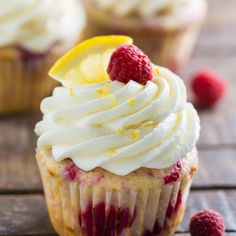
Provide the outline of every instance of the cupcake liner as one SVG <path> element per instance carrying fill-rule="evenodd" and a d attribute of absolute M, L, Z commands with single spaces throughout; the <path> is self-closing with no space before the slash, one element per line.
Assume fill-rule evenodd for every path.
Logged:
<path fill-rule="evenodd" d="M 132 235 L 136 236 L 149 235 L 172 235 L 181 221 L 183 216 L 186 203 L 193 174 L 197 164 L 197 156 L 195 151 L 191 153 L 184 159 L 183 166 L 180 173 L 175 173 L 172 180 L 167 183 L 163 180 L 164 176 L 173 174 L 172 169 L 162 170 L 153 170 L 142 168 L 142 169 L 123 177 L 115 175 L 99 168 L 89 172 L 84 172 L 76 167 L 68 160 L 59 163 L 54 160 L 50 152 L 42 151 L 37 150 L 37 159 L 43 182 L 46 199 L 51 221 L 56 231 L 60 235 L 100 236 L 121 235 Z"/>
<path fill-rule="evenodd" d="M 206 14 L 206 9 L 202 8 L 198 13 L 194 12 L 193 17 L 186 20 L 185 24 L 176 23 L 176 25 L 171 27 L 169 25 L 165 25 L 165 22 L 157 21 L 156 22 L 144 20 L 137 21 L 130 19 L 117 19 L 106 13 L 102 14 L 102 10 L 98 10 L 92 5 L 90 1 L 84 0 L 84 3 L 88 18 L 85 33 L 86 38 L 99 35 L 121 34 L 128 35 L 134 39 L 134 43 L 148 55 L 154 63 L 167 67 L 175 72 L 181 71 L 188 61 L 190 57 L 202 24 Z"/>
<path fill-rule="evenodd" d="M 48 78 L 48 72 L 51 66 L 61 54 L 63 53 L 55 50 L 49 52 L 44 55 L 34 55 L 27 53 L 21 49 L 12 47 L 0 49 L 0 114 L 10 113 L 14 112 L 37 111 L 39 110 L 39 106 L 41 101 L 45 96 L 49 95 L 52 89 L 57 83 L 52 80 Z"/>

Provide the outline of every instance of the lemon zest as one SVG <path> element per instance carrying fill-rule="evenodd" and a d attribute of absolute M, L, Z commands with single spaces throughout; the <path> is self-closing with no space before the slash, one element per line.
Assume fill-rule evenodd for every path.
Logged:
<path fill-rule="evenodd" d="M 110 91 L 110 86 L 107 82 L 104 86 L 104 88 L 96 90 L 96 91 L 101 97 L 105 97 L 109 95 Z"/>
<path fill-rule="evenodd" d="M 133 107 L 135 103 L 135 100 L 133 98 L 128 101 L 128 102 L 131 107 Z"/>
<path fill-rule="evenodd" d="M 119 135 L 123 137 L 124 135 L 125 137 L 125 131 L 122 129 L 118 128 L 116 131 Z"/>
<path fill-rule="evenodd" d="M 111 95 L 112 99 L 112 107 L 115 107 L 117 105 L 117 101 L 115 96 L 113 95 Z"/>
<path fill-rule="evenodd" d="M 74 95 L 72 86 L 70 89 L 69 95 L 72 96 Z"/>
<path fill-rule="evenodd" d="M 55 119 L 58 121 L 64 121 L 65 120 L 63 116 L 59 116 Z"/>
<path fill-rule="evenodd" d="M 69 95 L 72 96 L 74 95 L 72 83 L 70 83 Z"/>
<path fill-rule="evenodd" d="M 107 154 L 110 156 L 114 155 L 118 152 L 117 151 L 116 149 L 113 149 L 109 150 Z"/>
<path fill-rule="evenodd" d="M 140 132 L 138 129 L 133 130 L 130 134 L 130 135 L 132 139 L 136 139 L 138 136 Z"/>
<path fill-rule="evenodd" d="M 145 123 L 141 126 L 146 127 L 153 127 L 157 126 L 158 123 L 154 121 L 150 121 Z"/>

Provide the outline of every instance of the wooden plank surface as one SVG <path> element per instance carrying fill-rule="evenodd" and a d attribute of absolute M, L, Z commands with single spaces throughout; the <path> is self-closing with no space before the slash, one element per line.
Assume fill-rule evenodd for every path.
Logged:
<path fill-rule="evenodd" d="M 37 169 L 35 158 L 34 159 L 35 152 L 36 138 L 33 132 L 33 128 L 37 118 L 24 116 L 18 117 L 0 117 L 0 133 L 2 134 L 0 137 L 0 190 L 21 189 L 28 190 L 41 188 L 41 182 L 39 178 L 38 167 Z"/>
<path fill-rule="evenodd" d="M 189 220 L 193 214 L 194 214 L 200 210 L 205 209 L 212 209 L 216 210 L 221 213 L 225 220 L 226 230 L 228 231 L 232 231 L 236 232 L 236 206 L 235 202 L 236 196 L 236 190 L 217 190 L 213 191 L 209 190 L 203 191 L 204 190 L 201 190 L 197 191 L 192 191 L 188 200 L 188 203 L 185 216 L 183 222 L 180 227 L 178 231 L 183 232 L 188 232 Z"/>
<path fill-rule="evenodd" d="M 204 188 L 204 189 L 211 188 L 236 188 L 236 173 L 235 169 L 236 163 L 236 150 L 224 149 L 220 150 L 211 149 L 207 150 L 199 150 L 199 168 L 192 185 L 192 188 L 199 188 L 197 189 Z"/>
<path fill-rule="evenodd" d="M 227 87 L 228 89 L 226 95 L 224 99 L 219 105 L 212 109 L 204 110 L 200 111 L 201 125 L 201 136 L 199 141 L 199 145 L 204 146 L 210 146 L 214 147 L 218 146 L 232 146 L 236 148 L 236 113 L 234 109 L 236 102 L 235 98 L 236 84 L 236 70 L 233 68 L 236 68 L 236 56 L 234 57 L 221 57 L 220 59 L 215 57 L 196 57 L 192 60 L 191 67 L 189 67 L 184 75 L 187 83 L 190 83 L 189 78 L 198 70 L 204 68 L 210 69 L 217 72 L 225 77 L 228 85 Z"/>
<path fill-rule="evenodd" d="M 25 234 L 33 235 L 37 234 L 44 235 L 53 234 L 53 230 L 50 224 L 43 196 L 36 194 L 34 195 L 4 195 L 0 196 L 0 235 L 5 235 L 6 233 L 9 235 L 27 235 Z M 236 206 L 235 202 L 236 196 L 236 190 L 232 190 L 228 191 L 195 191 L 191 192 L 191 196 L 189 198 L 187 210 L 182 224 L 178 231 L 183 233 L 188 232 L 188 226 L 191 215 L 202 209 L 211 208 L 220 212 L 224 217 L 226 224 L 226 229 L 227 231 L 236 233 Z"/>
<path fill-rule="evenodd" d="M 207 19 L 201 32 L 201 34 L 198 40 L 194 56 L 215 56 L 218 58 L 224 56 L 230 56 L 235 55 L 236 51 L 236 43 L 234 39 L 236 38 L 236 13 L 235 15 L 236 4 L 235 0 L 229 0 L 225 1 L 219 0 L 208 0 L 209 4 L 208 5 L 208 14 Z"/>
<path fill-rule="evenodd" d="M 228 146 L 236 148 L 236 113 L 234 109 L 236 102 L 235 98 L 236 84 L 236 54 L 229 56 L 222 56 L 219 54 L 218 56 L 212 55 L 213 56 L 206 55 L 196 56 L 192 59 L 191 64 L 187 69 L 183 75 L 186 83 L 190 88 L 190 79 L 194 73 L 200 69 L 205 68 L 209 69 L 216 72 L 225 77 L 228 85 L 227 90 L 226 96 L 222 102 L 217 106 L 215 108 L 206 110 L 200 111 L 201 125 L 201 136 L 198 144 L 201 146 L 209 146 L 216 147 L 223 146 Z M 235 47 L 235 53 L 236 51 L 236 45 Z"/>
<path fill-rule="evenodd" d="M 42 195 L 2 195 L 0 198 L 0 235 L 6 235 L 4 234 L 13 235 L 24 235 L 28 234 L 31 235 L 38 234 L 47 235 L 54 232 L 49 221 L 48 214 L 46 208 L 44 199 Z"/>

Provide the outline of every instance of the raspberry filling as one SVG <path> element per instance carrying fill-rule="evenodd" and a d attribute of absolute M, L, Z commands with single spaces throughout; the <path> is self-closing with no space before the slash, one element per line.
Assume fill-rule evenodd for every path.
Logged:
<path fill-rule="evenodd" d="M 111 235 L 112 236 L 114 235 L 115 236 L 116 226 L 116 219 L 117 215 L 116 208 L 113 206 L 111 206 L 109 210 L 108 217 L 106 224 L 104 228 L 104 235 L 107 236 Z"/>
<path fill-rule="evenodd" d="M 166 215 L 167 217 L 171 217 L 173 214 L 177 212 L 182 202 L 182 196 L 181 191 L 179 191 L 177 197 L 176 202 L 174 203 L 170 202 L 168 207 Z"/>
<path fill-rule="evenodd" d="M 119 209 L 112 205 L 108 210 L 106 215 L 105 208 L 105 203 L 100 203 L 93 207 L 91 202 L 87 207 L 86 210 L 79 215 L 79 222 L 83 230 L 86 234 L 86 235 L 90 236 L 94 235 L 99 236 L 101 235 L 108 236 L 116 235 L 122 233 L 123 230 L 131 225 L 135 217 L 135 213 L 132 215 L 130 212 L 129 208 L 127 208 Z"/>
<path fill-rule="evenodd" d="M 79 176 L 79 172 L 83 170 L 80 170 L 74 163 L 72 164 L 71 165 L 64 168 L 64 175 L 66 179 L 72 181 L 77 180 Z"/>
<path fill-rule="evenodd" d="M 152 232 L 148 230 L 144 232 L 143 236 L 152 236 L 157 235 L 161 232 L 162 228 L 159 223 L 157 219 L 154 226 L 153 232 Z"/>
<path fill-rule="evenodd" d="M 167 184 L 174 182 L 178 180 L 181 174 L 182 167 L 183 167 L 181 162 L 179 160 L 172 168 L 171 173 L 168 175 L 164 176 L 164 183 Z"/>
<path fill-rule="evenodd" d="M 93 210 L 92 203 L 88 203 L 90 204 L 88 205 L 86 211 L 82 213 L 80 217 L 81 221 L 81 226 L 84 231 L 85 231 L 87 236 L 91 236 L 95 235 L 93 233 Z"/>
<path fill-rule="evenodd" d="M 83 170 L 78 167 L 73 163 L 64 168 L 63 172 L 64 178 L 71 181 L 75 181 L 78 180 L 82 185 L 83 183 L 90 184 L 95 184 L 103 180 L 104 176 L 104 174 L 100 173 L 99 172 L 95 174 L 89 178 L 85 178 L 87 177 L 82 174 L 87 172 Z"/>

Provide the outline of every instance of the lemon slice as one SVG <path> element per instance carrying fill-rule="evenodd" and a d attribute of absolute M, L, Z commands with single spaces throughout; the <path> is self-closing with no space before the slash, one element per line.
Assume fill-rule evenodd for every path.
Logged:
<path fill-rule="evenodd" d="M 133 40 L 127 36 L 118 36 L 112 35 L 110 36 L 100 36 L 92 38 L 82 42 L 72 49 L 56 62 L 53 66 L 49 72 L 49 75 L 56 80 L 61 82 L 65 84 L 71 85 L 86 84 L 97 83 L 109 80 L 109 77 L 106 71 L 112 52 L 118 47 L 123 44 L 132 44 Z"/>

